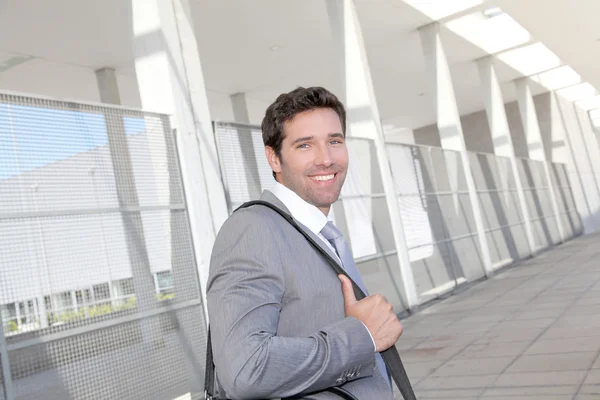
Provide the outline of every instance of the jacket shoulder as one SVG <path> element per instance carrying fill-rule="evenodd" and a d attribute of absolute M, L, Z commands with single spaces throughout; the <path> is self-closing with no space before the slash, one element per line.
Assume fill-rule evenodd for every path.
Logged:
<path fill-rule="evenodd" d="M 265 239 L 275 240 L 280 237 L 287 222 L 284 218 L 275 211 L 265 206 L 259 205 L 253 205 L 246 208 L 240 209 L 234 212 L 225 222 L 219 231 L 215 243 L 215 247 L 218 247 L 231 245 L 239 240 L 250 241 L 258 241 Z"/>

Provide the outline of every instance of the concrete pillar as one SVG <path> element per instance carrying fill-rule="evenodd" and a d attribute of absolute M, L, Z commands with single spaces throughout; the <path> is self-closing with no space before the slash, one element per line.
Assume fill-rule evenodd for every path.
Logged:
<path fill-rule="evenodd" d="M 236 93 L 230 96 L 234 118 L 235 122 L 243 124 L 250 124 L 250 120 L 249 115 L 246 98 L 246 93 Z"/>
<path fill-rule="evenodd" d="M 449 67 L 441 40 L 439 23 L 433 23 L 419 29 L 426 63 L 430 81 L 432 85 L 432 90 L 435 94 L 433 97 L 441 143 L 443 148 L 459 152 L 462 160 L 466 182 L 473 211 L 485 272 L 488 277 L 493 275 L 493 270 L 481 207 L 472 173 L 470 160 L 466 145 L 459 114 Z"/>
<path fill-rule="evenodd" d="M 237 130 L 238 134 L 238 138 L 244 163 L 246 165 L 245 174 L 249 199 L 259 199 L 262 192 L 256 154 L 251 132 L 241 127 Z M 250 120 L 245 93 L 237 93 L 230 96 L 231 100 L 235 123 L 250 125 Z"/>
<path fill-rule="evenodd" d="M 489 126 L 495 154 L 509 158 L 515 182 L 520 207 L 523 215 L 525 231 L 530 250 L 533 255 L 535 244 L 531 223 L 531 219 L 524 192 L 514 147 L 511 135 L 501 90 L 498 80 L 493 62 L 493 57 L 489 56 L 477 61 L 478 67 Z"/>
<path fill-rule="evenodd" d="M 327 0 L 327 5 L 338 62 L 339 73 L 342 80 L 342 92 L 340 98 L 345 100 L 346 107 L 348 111 L 348 135 L 356 137 L 363 137 L 373 140 L 375 147 L 387 206 L 389 213 L 400 270 L 404 292 L 408 308 L 412 311 L 416 311 L 418 304 L 418 297 L 399 211 L 394 182 L 385 145 L 385 140 L 375 96 L 363 38 L 355 7 L 352 0 Z"/>
<path fill-rule="evenodd" d="M 101 102 L 109 104 L 120 105 L 121 103 L 119 90 L 117 81 L 116 77 L 116 73 L 115 69 L 111 68 L 102 68 L 95 71 Z"/>
<path fill-rule="evenodd" d="M 171 126 L 175 129 L 186 201 L 203 299 L 205 304 L 205 293 L 212 247 L 218 230 L 227 217 L 228 213 L 214 138 L 198 48 L 194 32 L 188 0 L 132 0 L 133 36 L 133 45 L 136 73 L 142 106 L 146 110 L 172 115 Z"/>
<path fill-rule="evenodd" d="M 550 198 L 554 213 L 560 238 L 564 242 L 567 238 L 562 223 L 560 212 L 556 198 L 554 185 L 551 174 L 550 164 L 545 149 L 537 116 L 534 102 L 527 77 L 515 81 L 518 103 L 523 126 L 528 146 L 529 158 L 543 162 L 545 175 L 548 183 Z"/>

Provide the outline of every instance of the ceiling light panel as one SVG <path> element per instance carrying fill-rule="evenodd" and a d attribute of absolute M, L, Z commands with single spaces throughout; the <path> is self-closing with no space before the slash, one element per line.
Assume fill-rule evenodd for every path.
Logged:
<path fill-rule="evenodd" d="M 531 76 L 531 80 L 539 84 L 552 91 L 576 85 L 582 82 L 581 77 L 578 73 L 569 66 L 563 66 Z"/>
<path fill-rule="evenodd" d="M 577 105 L 581 108 L 587 111 L 588 110 L 592 110 L 597 108 L 600 107 L 600 96 L 595 96 L 588 98 L 584 99 L 577 102 Z"/>
<path fill-rule="evenodd" d="M 436 20 L 447 17 L 462 11 L 479 5 L 483 3 L 483 0 L 404 0 L 404 2 L 430 18 Z"/>
<path fill-rule="evenodd" d="M 507 14 L 502 14 L 492 18 L 485 17 L 482 12 L 476 12 L 450 21 L 444 24 L 450 30 L 487 52 L 491 54 L 500 52 L 525 43 L 531 40 L 531 36 L 527 30 Z"/>
<path fill-rule="evenodd" d="M 497 55 L 498 59 L 519 72 L 525 76 L 530 76 L 545 71 L 556 68 L 562 65 L 561 60 L 554 53 L 541 43 L 538 42 L 533 44 L 507 51 Z"/>
<path fill-rule="evenodd" d="M 586 82 L 573 86 L 562 89 L 556 91 L 560 96 L 570 101 L 577 101 L 589 98 L 596 96 L 596 91 L 594 87 L 590 84 Z"/>

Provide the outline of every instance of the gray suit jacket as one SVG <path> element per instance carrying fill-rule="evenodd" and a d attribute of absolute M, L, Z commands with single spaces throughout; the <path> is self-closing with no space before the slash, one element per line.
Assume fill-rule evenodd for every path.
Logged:
<path fill-rule="evenodd" d="M 360 399 L 392 400 L 392 390 L 375 367 L 375 358 L 372 340 L 367 330 L 359 320 L 345 316 L 343 296 L 339 279 L 329 264 L 296 229 L 271 209 L 259 205 L 237 211 L 225 223 L 217 237 L 212 255 L 207 292 L 208 307 L 219 396 L 237 399 L 250 399 L 281 398 L 301 394 L 303 399 L 340 399 L 335 395 L 321 390 L 341 385 Z M 266 190 L 261 198 L 288 212 L 275 195 Z M 305 228 L 319 244 L 322 240 Z M 331 254 L 331 250 L 323 243 L 323 248 Z"/>

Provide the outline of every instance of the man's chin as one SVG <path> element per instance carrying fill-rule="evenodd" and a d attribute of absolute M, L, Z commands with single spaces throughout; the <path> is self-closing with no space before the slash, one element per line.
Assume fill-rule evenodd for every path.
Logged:
<path fill-rule="evenodd" d="M 338 200 L 339 196 L 339 192 L 337 195 L 329 197 L 323 197 L 315 198 L 311 199 L 310 203 L 318 208 L 324 208 L 329 207 Z"/>

